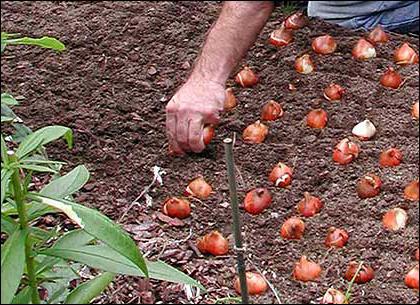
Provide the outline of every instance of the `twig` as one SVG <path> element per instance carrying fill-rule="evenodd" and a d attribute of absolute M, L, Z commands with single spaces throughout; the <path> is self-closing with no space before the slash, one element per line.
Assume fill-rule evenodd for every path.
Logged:
<path fill-rule="evenodd" d="M 270 288 L 274 294 L 276 299 L 279 305 L 280 304 L 284 304 L 286 303 L 282 303 L 279 296 L 277 291 L 270 281 L 265 277 L 261 271 L 253 262 L 248 256 L 247 258 L 248 262 L 252 265 L 263 278 Z"/>
<path fill-rule="evenodd" d="M 122 216 L 118 219 L 119 224 L 125 216 L 128 212 L 134 205 L 138 203 L 138 200 L 144 196 L 155 183 L 158 177 L 155 173 L 154 176 L 154 177 L 151 183 L 146 187 L 144 189 L 140 194 L 129 206 L 125 211 Z"/>

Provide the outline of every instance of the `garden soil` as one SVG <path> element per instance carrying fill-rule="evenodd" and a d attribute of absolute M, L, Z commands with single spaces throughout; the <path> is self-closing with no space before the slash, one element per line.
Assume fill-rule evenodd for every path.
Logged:
<path fill-rule="evenodd" d="M 419 52 L 418 38 L 392 34 L 389 43 L 377 47 L 377 57 L 363 63 L 351 58 L 351 48 L 364 33 L 347 30 L 315 20 L 296 33 L 294 43 L 279 50 L 267 44 L 268 33 L 279 27 L 284 17 L 278 7 L 252 49 L 233 73 L 247 63 L 260 76 L 261 82 L 253 89 L 240 89 L 229 79 L 228 86 L 233 86 L 240 105 L 232 112 L 224 115 L 216 136 L 205 152 L 179 158 L 169 157 L 165 133 L 165 106 L 178 87 L 186 80 L 208 30 L 220 11 L 221 4 L 217 2 L 15 2 L 1 1 L 1 31 L 33 36 L 51 35 L 63 41 L 68 49 L 61 54 L 33 47 L 11 47 L 1 56 L 1 89 L 25 98 L 15 112 L 33 129 L 52 124 L 66 125 L 74 130 L 75 147 L 69 151 L 62 142 L 49 147 L 50 156 L 68 162 L 67 170 L 79 164 L 85 164 L 91 172 L 91 179 L 77 197 L 81 203 L 99 210 L 127 228 L 149 259 L 161 259 L 182 270 L 201 282 L 209 291 L 189 300 L 182 285 L 120 276 L 95 303 L 213 303 L 220 299 L 237 295 L 233 289 L 235 266 L 223 139 L 236 134 L 235 155 L 240 200 L 253 187 L 268 187 L 274 197 L 272 205 L 262 215 L 250 216 L 241 210 L 248 269 L 262 272 L 275 289 L 282 303 L 318 303 L 329 286 L 346 291 L 348 284 L 343 278 L 347 263 L 362 260 L 374 268 L 376 277 L 370 283 L 354 286 L 351 303 L 417 303 L 420 295 L 404 286 L 404 276 L 415 264 L 413 257 L 419 239 L 419 202 L 404 201 L 402 194 L 405 185 L 419 176 L 419 125 L 410 116 L 411 105 L 419 99 L 419 65 L 396 67 L 393 62 L 393 50 L 406 40 Z M 182 223 L 171 221 L 160 215 L 162 202 L 168 197 L 182 195 L 189 181 L 200 174 L 214 187 L 214 194 L 206 201 L 191 200 L 194 214 Z M 351 136 L 352 126 L 367 118 L 375 124 L 378 131 L 374 139 L 360 143 L 362 151 L 356 161 L 346 166 L 335 165 L 331 159 L 333 147 L 343 138 Z M 289 217 L 297 215 L 295 207 L 306 191 L 320 197 L 326 205 L 319 215 L 305 220 L 306 228 L 304 240 L 286 241 L 279 236 L 280 225 Z M 261 106 L 270 99 L 280 101 L 286 113 L 280 120 L 269 124 L 270 132 L 263 145 L 244 144 L 240 134 L 247 125 L 259 119 Z M 231 251 L 224 257 L 203 256 L 195 248 L 197 237 L 216 229 L 230 239 Z M 303 254 L 320 263 L 323 269 L 321 278 L 315 283 L 299 283 L 292 278 L 293 265 Z M 375 173 L 383 179 L 382 193 L 373 199 L 360 200 L 355 191 L 357 180 L 366 173 Z M 406 209 L 409 216 L 408 228 L 395 233 L 385 231 L 381 223 L 383 213 L 394 206 Z M 294 168 L 293 184 L 287 189 L 274 188 L 266 178 L 274 165 L 281 160 Z M 350 234 L 349 244 L 341 250 L 329 250 L 323 245 L 327 230 L 332 226 L 347 229 Z M 331 56 L 317 56 L 310 49 L 312 38 L 328 33 L 338 40 L 338 50 Z M 389 65 L 396 68 L 406 80 L 400 90 L 388 90 L 379 85 L 379 77 Z M 395 168 L 379 168 L 378 161 L 379 152 L 390 147 L 400 147 L 404 156 L 402 164 Z M 305 116 L 312 109 L 321 107 L 329 113 L 328 127 L 320 132 L 305 126 Z M 298 75 L 293 69 L 294 59 L 305 52 L 311 53 L 317 70 L 309 75 Z M 342 102 L 332 103 L 322 98 L 322 91 L 330 82 L 337 82 L 347 89 Z M 152 181 L 154 165 L 164 170 L 162 186 L 157 182 L 125 214 L 130 205 Z M 254 302 L 277 303 L 275 295 L 270 288 L 265 295 L 252 298 Z M 294 84 L 296 91 L 289 90 L 289 84 Z"/>

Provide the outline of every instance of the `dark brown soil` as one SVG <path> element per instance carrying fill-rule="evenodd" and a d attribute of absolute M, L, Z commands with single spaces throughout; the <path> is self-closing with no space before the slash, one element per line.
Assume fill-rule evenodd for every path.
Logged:
<path fill-rule="evenodd" d="M 388 44 L 378 47 L 378 57 L 367 62 L 357 62 L 350 57 L 351 47 L 363 33 L 341 29 L 316 21 L 297 33 L 293 44 L 278 51 L 266 43 L 267 35 L 281 23 L 280 9 L 275 12 L 255 45 L 245 60 L 262 78 L 255 89 L 234 89 L 240 104 L 233 113 L 225 116 L 214 141 L 205 153 L 179 158 L 168 158 L 164 124 L 166 103 L 185 79 L 211 24 L 218 16 L 220 3 L 172 2 L 1 2 L 1 31 L 16 32 L 33 36 L 51 35 L 59 38 L 67 45 L 67 51 L 61 54 L 34 48 L 20 47 L 10 48 L 2 57 L 1 68 L 2 90 L 27 97 L 17 111 L 29 126 L 36 128 L 51 124 L 71 126 L 75 134 L 75 149 L 68 151 L 60 144 L 49 149 L 52 156 L 69 162 L 70 166 L 85 163 L 93 176 L 78 199 L 85 204 L 97 208 L 117 221 L 131 203 L 153 179 L 152 167 L 156 165 L 165 170 L 163 186 L 155 185 L 149 192 L 154 206 L 147 208 L 144 196 L 122 221 L 132 231 L 141 248 L 151 259 L 160 258 L 185 271 L 208 287 L 208 294 L 189 302 L 180 285 L 152 281 L 149 285 L 142 280 L 121 276 L 97 302 L 136 303 L 168 302 L 173 303 L 197 302 L 214 303 L 216 299 L 237 295 L 232 288 L 235 275 L 235 259 L 232 250 L 226 258 L 200 257 L 193 247 L 196 238 L 216 228 L 232 241 L 226 172 L 222 140 L 236 131 L 238 136 L 235 151 L 240 198 L 252 187 L 268 186 L 274 195 L 273 205 L 261 215 L 253 217 L 243 213 L 244 233 L 249 259 L 248 270 L 260 269 L 277 290 L 283 303 L 316 303 L 330 286 L 346 291 L 347 283 L 341 276 L 350 260 L 364 260 L 376 270 L 376 277 L 371 283 L 354 286 L 352 303 L 418 303 L 419 293 L 404 287 L 404 276 L 414 264 L 412 255 L 419 241 L 419 205 L 402 199 L 403 188 L 410 181 L 419 177 L 419 124 L 410 117 L 411 104 L 419 99 L 419 65 L 396 68 L 408 81 L 397 91 L 385 89 L 378 84 L 379 76 L 392 61 L 392 51 L 406 39 L 418 50 L 418 39 L 394 35 Z M 156 213 L 166 197 L 181 194 L 190 179 L 202 174 L 213 186 L 215 194 L 204 202 L 194 201 L 193 216 L 180 228 L 161 221 Z M 286 218 L 296 214 L 295 207 L 306 190 L 324 199 L 325 207 L 318 216 L 306 220 L 307 230 L 304 240 L 297 242 L 283 241 L 279 235 L 280 226 Z M 379 128 L 375 139 L 361 143 L 362 151 L 359 158 L 348 166 L 338 166 L 331 161 L 332 148 L 341 139 L 351 135 L 351 127 L 367 117 Z M 241 141 L 240 134 L 247 125 L 258 119 L 261 107 L 269 99 L 279 100 L 285 108 L 285 115 L 280 121 L 270 124 L 270 134 L 262 145 L 249 145 Z M 294 57 L 309 49 L 312 38 L 325 32 L 337 37 L 339 48 L 332 56 L 313 56 L 318 70 L 307 76 L 298 75 L 293 69 Z M 318 283 L 302 284 L 293 280 L 291 274 L 294 264 L 302 255 L 321 263 L 324 271 Z M 379 174 L 384 182 L 382 193 L 375 199 L 359 200 L 355 192 L 357 179 L 368 172 Z M 277 189 L 268 185 L 267 176 L 272 167 L 280 160 L 295 168 L 294 182 L 289 189 Z M 408 211 L 410 222 L 406 229 L 397 233 L 386 232 L 381 225 L 382 214 L 392 207 L 402 207 Z M 342 251 L 328 251 L 322 244 L 329 226 L 343 227 L 350 232 L 349 244 Z M 323 107 L 329 114 L 328 128 L 320 132 L 308 129 L 304 124 L 305 115 L 314 107 Z M 403 151 L 404 161 L 398 168 L 379 169 L 378 158 L 380 151 L 393 145 Z M 322 99 L 322 89 L 332 81 L 342 84 L 348 91 L 342 103 L 330 103 Z M 274 295 L 270 290 L 263 296 L 252 299 L 256 302 L 276 303 Z M 288 83 L 296 84 L 297 92 L 288 91 Z"/>

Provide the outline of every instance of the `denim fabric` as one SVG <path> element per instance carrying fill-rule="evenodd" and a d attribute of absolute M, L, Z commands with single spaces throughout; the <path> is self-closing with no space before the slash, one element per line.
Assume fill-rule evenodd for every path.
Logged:
<path fill-rule="evenodd" d="M 384 11 L 367 16 L 363 16 L 342 20 L 326 20 L 332 22 L 344 27 L 356 29 L 362 29 L 369 30 L 380 24 L 385 30 L 403 33 L 419 33 L 419 2 L 417 1 L 409 5 L 402 7 Z"/>

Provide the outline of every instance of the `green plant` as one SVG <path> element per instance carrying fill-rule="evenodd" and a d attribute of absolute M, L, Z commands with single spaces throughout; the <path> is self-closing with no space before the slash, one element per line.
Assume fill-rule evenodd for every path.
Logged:
<path fill-rule="evenodd" d="M 61 177 L 60 171 L 64 163 L 48 159 L 45 146 L 53 141 L 64 139 L 70 149 L 73 145 L 73 137 L 72 130 L 63 126 L 47 126 L 33 132 L 29 131 L 18 140 L 14 137 L 3 136 L 4 125 L 16 121 L 11 107 L 17 105 L 17 101 L 10 94 L 2 94 L 0 101 L 10 109 L 9 115 L 4 115 L 2 106 L 1 169 L 1 299 L 2 304 L 29 303 L 36 304 L 41 302 L 74 304 L 89 302 L 103 291 L 113 280 L 116 274 L 123 274 L 175 282 L 198 287 L 204 290 L 202 286 L 190 277 L 161 261 L 149 261 L 145 259 L 135 243 L 127 233 L 111 220 L 97 211 L 75 202 L 72 195 L 82 188 L 89 179 L 89 172 L 82 164 Z M 64 46 L 54 39 L 46 37 L 39 40 L 31 38 L 18 38 L 14 35 L 2 33 L 2 52 L 7 44 L 32 44 L 56 50 L 64 50 Z M 52 228 L 41 225 L 47 214 L 62 220 L 64 215 L 78 228 L 69 231 L 60 224 Z M 70 282 L 81 279 L 81 270 L 86 266 L 92 268 L 95 275 L 71 291 Z M 35 176 L 49 177 L 49 183 L 37 188 L 33 184 Z"/>

